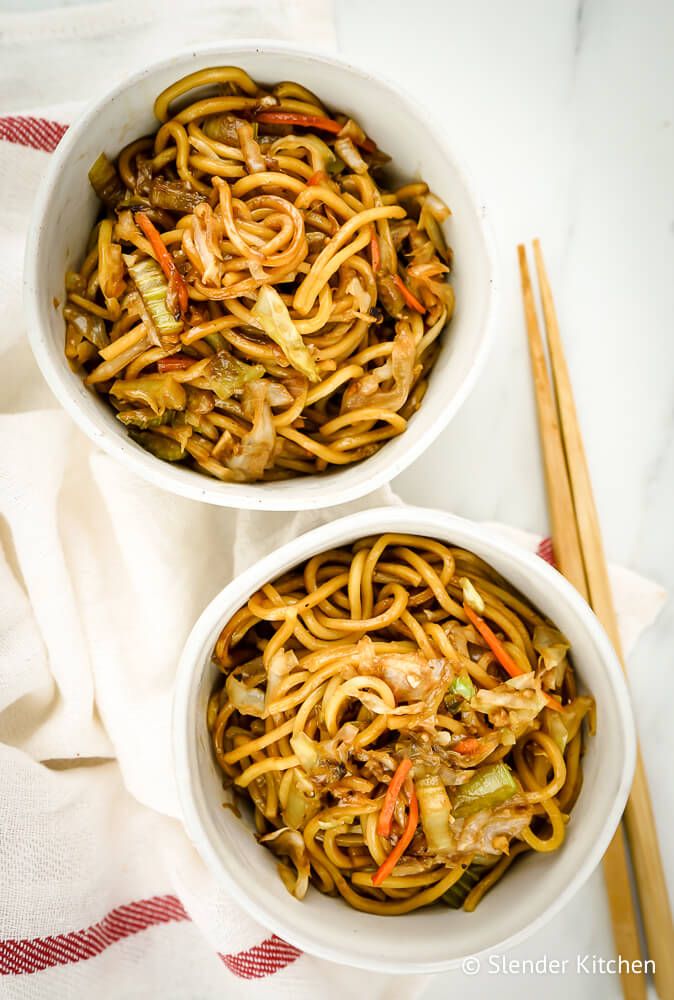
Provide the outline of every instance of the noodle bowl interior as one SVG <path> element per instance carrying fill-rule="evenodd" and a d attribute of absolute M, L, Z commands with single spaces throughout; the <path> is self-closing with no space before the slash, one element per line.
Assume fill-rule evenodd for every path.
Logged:
<path fill-rule="evenodd" d="M 384 534 L 318 554 L 255 593 L 222 629 L 212 656 L 222 674 L 209 700 L 207 721 L 215 755 L 235 811 L 245 802 L 252 810 L 257 838 L 278 858 L 278 872 L 289 892 L 301 900 L 312 885 L 362 911 L 383 915 L 404 914 L 438 901 L 470 912 L 522 853 L 558 851 L 582 784 L 583 720 L 594 726 L 594 701 L 578 691 L 568 644 L 563 635 L 485 562 L 468 551 L 417 535 Z"/>
<path fill-rule="evenodd" d="M 268 481 L 326 472 L 365 459 L 403 430 L 421 403 L 440 347 L 440 337 L 454 310 L 454 293 L 448 279 L 453 257 L 441 229 L 450 211 L 418 178 L 400 187 L 387 180 L 388 158 L 352 116 L 328 110 L 317 96 L 293 81 L 264 87 L 238 67 L 215 67 L 191 73 L 162 92 L 154 103 L 157 130 L 130 143 L 111 160 L 102 152 L 88 174 L 101 208 L 78 270 L 66 274 L 65 353 L 71 367 L 105 400 L 132 438 L 155 456 L 230 482 Z"/>

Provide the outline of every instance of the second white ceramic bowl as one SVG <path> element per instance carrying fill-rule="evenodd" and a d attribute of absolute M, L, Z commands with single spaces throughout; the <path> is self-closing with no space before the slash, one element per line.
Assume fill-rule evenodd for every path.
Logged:
<path fill-rule="evenodd" d="M 417 457 L 452 419 L 475 382 L 486 355 L 494 289 L 493 265 L 483 208 L 429 116 L 394 87 L 338 59 L 275 44 L 244 42 L 200 48 L 174 56 L 129 78 L 88 110 L 68 131 L 55 153 L 38 195 L 26 249 L 24 292 L 28 334 L 37 362 L 57 398 L 92 441 L 149 482 L 180 495 L 223 506 L 280 510 L 311 509 L 335 505 L 360 497 L 391 480 Z M 86 173 L 102 150 L 112 157 L 130 141 L 157 128 L 151 109 L 156 95 L 169 84 L 200 67 L 239 64 L 256 79 L 268 84 L 292 78 L 317 92 L 330 107 L 350 112 L 390 155 L 401 178 L 424 178 L 454 212 L 445 230 L 455 253 L 454 285 L 458 304 L 422 405 L 403 435 L 390 441 L 366 461 L 327 474 L 262 484 L 224 484 L 204 474 L 158 460 L 132 441 L 109 407 L 96 397 L 70 369 L 64 356 L 64 325 L 59 304 L 64 300 L 64 272 L 79 264 L 99 207 Z"/>
<path fill-rule="evenodd" d="M 631 784 L 635 758 L 635 734 L 628 694 L 620 665 L 599 622 L 575 590 L 543 560 L 478 525 L 441 512 L 409 507 L 374 509 L 345 517 L 299 537 L 246 570 L 214 599 L 194 626 L 181 658 L 174 701 L 173 740 L 177 780 L 187 832 L 217 881 L 224 883 L 234 900 L 264 925 L 306 952 L 340 963 L 389 973 L 437 972 L 459 966 L 465 957 L 511 946 L 536 931 L 570 899 L 597 866 L 619 822 Z M 289 895 L 277 874 L 275 857 L 255 840 L 252 829 L 222 806 L 222 776 L 212 754 L 206 723 L 207 701 L 219 672 L 210 659 L 220 629 L 258 588 L 304 560 L 327 549 L 390 530 L 430 536 L 469 549 L 486 560 L 558 626 L 569 639 L 581 687 L 592 692 L 597 704 L 597 731 L 583 757 L 583 788 L 571 816 L 564 847 L 552 854 L 531 854 L 518 863 L 470 915 L 438 905 L 403 916 L 381 917 L 355 911 L 339 898 L 326 897 L 313 888 L 301 903 Z"/>

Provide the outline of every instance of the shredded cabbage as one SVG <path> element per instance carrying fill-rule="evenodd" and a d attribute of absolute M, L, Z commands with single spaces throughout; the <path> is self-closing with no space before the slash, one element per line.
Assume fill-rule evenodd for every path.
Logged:
<path fill-rule="evenodd" d="M 542 677 L 546 686 L 551 689 L 556 690 L 560 688 L 563 682 L 567 665 L 567 656 L 570 646 L 568 642 L 561 632 L 549 625 L 537 625 L 534 630 L 532 641 L 533 647 L 539 655 L 539 662 L 542 672 Z"/>
<path fill-rule="evenodd" d="M 272 457 L 276 440 L 276 433 L 271 408 L 267 399 L 267 385 L 262 381 L 253 381 L 244 388 L 243 405 L 244 414 L 252 420 L 253 425 L 250 431 L 242 436 L 238 452 L 228 459 L 228 467 L 233 471 L 244 475 L 247 480 L 260 479 Z"/>
<path fill-rule="evenodd" d="M 193 382 L 198 388 L 211 390 L 222 401 L 227 401 L 232 395 L 243 390 L 248 383 L 261 378 L 264 374 L 265 370 L 262 365 L 248 365 L 238 360 L 226 350 L 221 350 L 210 359 L 208 364 L 200 376 Z"/>
<path fill-rule="evenodd" d="M 187 212 L 193 212 L 199 204 L 205 200 L 205 196 L 199 192 L 193 190 L 187 182 L 181 180 L 175 181 L 168 181 L 161 178 L 152 178 L 149 189 L 149 199 L 152 206 L 170 211 Z"/>
<path fill-rule="evenodd" d="M 351 138 L 345 136 L 336 140 L 335 145 L 335 150 L 339 156 L 349 168 L 357 174 L 365 174 L 368 170 L 368 166 L 361 156 Z"/>
<path fill-rule="evenodd" d="M 414 381 L 415 373 L 416 344 L 408 324 L 400 323 L 397 327 L 390 358 L 382 365 L 354 381 L 345 392 L 342 403 L 342 412 L 349 412 L 363 407 L 377 406 L 397 412 L 407 400 Z M 385 390 L 380 388 L 381 384 L 393 379 L 393 388 Z"/>
<path fill-rule="evenodd" d="M 260 147 L 255 138 L 254 128 L 249 122 L 237 119 L 236 128 L 241 150 L 244 156 L 246 165 L 250 173 L 263 172 L 267 169 L 267 165 L 261 152 Z"/>
<path fill-rule="evenodd" d="M 420 286 L 425 287 L 446 306 L 449 313 L 453 313 L 455 298 L 453 287 L 445 281 L 434 280 L 439 276 L 446 273 L 449 269 L 438 260 L 434 262 L 422 263 L 415 263 L 410 265 L 407 270 L 407 277 Z"/>
<path fill-rule="evenodd" d="M 267 669 L 267 679 L 265 697 L 265 710 L 269 713 L 269 708 L 279 696 L 281 683 L 284 679 L 297 664 L 297 658 L 294 652 L 281 649 L 274 654 Z"/>
<path fill-rule="evenodd" d="M 264 693 L 258 688 L 249 688 L 232 673 L 227 676 L 225 686 L 230 703 L 242 714 L 260 718 L 264 718 Z"/>
<path fill-rule="evenodd" d="M 152 411 L 149 407 L 139 407 L 121 411 L 116 414 L 116 418 L 126 426 L 134 427 L 141 430 L 145 430 L 162 425 L 167 416 L 159 416 Z"/>
<path fill-rule="evenodd" d="M 483 615 L 485 611 L 485 604 L 483 599 L 474 586 L 468 577 L 463 577 L 458 580 L 462 587 L 464 603 L 479 615 Z"/>
<path fill-rule="evenodd" d="M 125 193 L 125 189 L 115 167 L 104 153 L 101 153 L 89 170 L 88 177 L 93 188 L 100 200 L 109 208 L 115 209 Z"/>
<path fill-rule="evenodd" d="M 269 338 L 280 347 L 291 365 L 314 383 L 320 381 L 320 376 L 310 352 L 293 322 L 286 306 L 278 292 L 269 285 L 263 285 L 260 289 L 252 314 Z"/>
<path fill-rule="evenodd" d="M 100 350 L 108 346 L 110 342 L 103 319 L 90 313 L 86 312 L 73 304 L 69 302 L 64 306 L 63 314 L 68 324 L 72 324 L 81 338 L 85 339 Z"/>
<path fill-rule="evenodd" d="M 283 383 L 274 381 L 267 379 L 268 391 L 268 400 L 271 407 L 289 406 L 293 401 L 293 396 Z"/>
<path fill-rule="evenodd" d="M 415 788 L 418 799 L 421 821 L 428 849 L 434 853 L 451 851 L 454 845 L 453 838 L 450 831 L 451 813 L 450 801 L 444 785 L 439 777 L 435 775 L 431 775 L 415 780 Z"/>
<path fill-rule="evenodd" d="M 99 284 L 106 301 L 117 298 L 123 294 L 125 288 L 124 273 L 124 263 L 122 257 L 122 249 L 120 245 L 112 242 L 113 225 L 111 221 L 106 219 L 100 223 L 98 239 L 98 274 Z"/>
<path fill-rule="evenodd" d="M 223 114 L 206 116 L 203 126 L 203 131 L 208 137 L 219 142 L 229 144 L 235 146 L 238 144 L 237 123 L 237 118 L 228 112 Z"/>
<path fill-rule="evenodd" d="M 463 670 L 452 682 L 449 687 L 448 693 L 464 700 L 469 701 L 475 696 L 476 690 L 474 685 L 467 671 Z"/>
<path fill-rule="evenodd" d="M 511 839 L 518 836 L 531 823 L 533 807 L 513 797 L 504 804 L 496 808 L 485 808 L 456 823 L 462 827 L 456 831 L 457 847 L 459 851 L 473 854 L 477 852 L 480 856 L 507 854 Z"/>
<path fill-rule="evenodd" d="M 314 793 L 313 790 L 309 791 L 303 787 L 296 774 L 291 784 L 286 804 L 282 812 L 282 816 L 286 825 L 294 830 L 300 829 L 320 808 L 320 796 Z"/>
<path fill-rule="evenodd" d="M 353 296 L 359 311 L 364 314 L 368 313 L 372 304 L 370 296 L 361 283 L 358 277 L 354 276 L 345 287 L 346 292 Z"/>
<path fill-rule="evenodd" d="M 451 214 L 449 208 L 435 195 L 429 192 L 423 199 L 418 225 L 420 229 L 426 232 L 434 248 L 445 261 L 449 262 L 450 256 L 440 224 Z"/>
<path fill-rule="evenodd" d="M 125 258 L 131 277 L 137 289 L 146 311 L 146 326 L 150 326 L 158 339 L 158 345 L 168 349 L 176 347 L 180 341 L 179 335 L 183 328 L 183 323 L 172 315 L 167 306 L 168 284 L 160 267 L 155 260 L 149 257 L 139 261 L 134 261 L 127 255 Z"/>
<path fill-rule="evenodd" d="M 361 145 L 367 141 L 367 137 L 361 126 L 352 118 L 348 118 L 338 134 L 338 138 L 348 138 Z"/>
<path fill-rule="evenodd" d="M 500 762 L 477 769 L 471 780 L 460 786 L 453 794 L 453 812 L 456 817 L 468 817 L 481 810 L 491 809 L 513 797 L 518 792 L 518 787 L 510 769 L 505 763 Z"/>
<path fill-rule="evenodd" d="M 149 431 L 142 431 L 130 430 L 130 436 L 147 451 L 156 457 L 166 461 L 173 462 L 182 460 L 185 456 L 185 451 L 178 441 L 171 439 Z"/>
<path fill-rule="evenodd" d="M 207 202 L 202 202 L 195 209 L 192 215 L 192 223 L 191 228 L 186 229 L 183 236 L 183 243 L 189 255 L 198 258 L 201 265 L 201 280 L 203 284 L 212 287 L 220 287 L 223 273 L 223 254 L 220 243 L 224 232 L 222 221 Z"/>
<path fill-rule="evenodd" d="M 303 836 L 297 831 L 285 827 L 268 834 L 260 838 L 260 842 L 266 845 L 274 854 L 284 857 L 288 857 L 295 867 L 297 875 L 294 885 L 287 886 L 292 895 L 301 900 L 306 894 L 309 885 L 310 863 Z"/>
<path fill-rule="evenodd" d="M 392 274 L 379 272 L 376 277 L 376 281 L 380 304 L 392 318 L 398 318 L 402 316 L 405 306 L 405 302 Z"/>
<path fill-rule="evenodd" d="M 290 744 L 294 753 L 298 757 L 303 768 L 309 773 L 319 766 L 320 760 L 319 745 L 302 731 L 290 737 Z"/>
<path fill-rule="evenodd" d="M 157 415 L 161 415 L 168 409 L 179 410 L 184 408 L 186 400 L 185 391 L 182 385 L 170 375 L 158 375 L 152 374 L 136 379 L 121 379 L 114 382 L 109 394 L 118 399 L 131 402 L 139 402 L 146 405 Z"/>
<path fill-rule="evenodd" d="M 487 714 L 493 725 L 508 725 L 517 737 L 530 728 L 534 720 L 545 707 L 547 703 L 545 694 L 542 689 L 540 679 L 532 672 L 527 672 L 506 681 L 490 690 L 481 687 L 471 700 L 470 705 L 474 710 Z"/>
<path fill-rule="evenodd" d="M 590 731 L 594 730 L 594 718 L 595 704 L 593 699 L 588 696 L 579 696 L 569 704 L 565 706 L 562 712 L 549 711 L 545 713 L 544 728 L 555 741 L 563 754 L 569 741 L 575 737 L 579 730 L 585 717 L 589 717 Z"/>

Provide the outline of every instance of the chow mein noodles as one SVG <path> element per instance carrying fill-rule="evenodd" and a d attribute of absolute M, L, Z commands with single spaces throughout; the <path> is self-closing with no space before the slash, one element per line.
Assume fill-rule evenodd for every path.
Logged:
<path fill-rule="evenodd" d="M 364 459 L 403 430 L 421 403 L 455 301 L 448 277 L 453 257 L 440 228 L 450 211 L 419 179 L 400 187 L 385 186 L 382 172 L 388 159 L 352 117 L 328 111 L 315 95 L 292 81 L 264 88 L 237 67 L 215 67 L 191 73 L 162 92 L 153 106 L 159 129 L 128 144 L 113 162 L 102 152 L 88 174 L 102 208 L 79 270 L 66 274 L 65 355 L 87 385 L 106 399 L 135 441 L 158 458 L 187 465 L 224 481 L 268 481 L 321 472 Z"/>
<path fill-rule="evenodd" d="M 222 673 L 208 703 L 208 722 L 213 748 L 236 812 L 245 802 L 252 810 L 258 840 L 278 857 L 278 870 L 288 890 L 301 900 L 311 883 L 323 893 L 338 894 L 355 909 L 381 915 L 403 914 L 438 901 L 471 911 L 519 855 L 527 851 L 552 852 L 562 846 L 567 820 L 581 788 L 582 722 L 586 716 L 594 726 L 594 702 L 589 696 L 579 695 L 565 637 L 487 564 L 471 553 L 417 535 L 387 534 L 321 553 L 256 592 L 222 629 L 213 656 Z"/>

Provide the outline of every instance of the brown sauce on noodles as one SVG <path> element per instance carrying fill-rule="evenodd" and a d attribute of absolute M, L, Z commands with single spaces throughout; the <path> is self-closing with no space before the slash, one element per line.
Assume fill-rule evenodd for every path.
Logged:
<path fill-rule="evenodd" d="M 447 279 L 453 259 L 440 227 L 450 212 L 421 180 L 396 188 L 385 185 L 386 157 L 353 118 L 326 109 L 318 98 L 296 82 L 264 87 L 236 67 L 216 67 L 191 74 L 159 94 L 154 106 L 158 129 L 123 148 L 113 163 L 102 153 L 88 175 L 103 207 L 79 269 L 66 275 L 66 356 L 88 385 L 106 400 L 134 440 L 160 459 L 180 463 L 225 481 L 268 481 L 332 470 L 369 457 L 389 439 L 402 433 L 422 401 L 443 331 L 453 312 L 455 295 Z"/>
<path fill-rule="evenodd" d="M 578 693 L 566 639 L 485 562 L 469 552 L 417 535 L 385 534 L 319 554 L 256 592 L 222 629 L 213 656 L 223 675 L 209 700 L 208 721 L 214 752 L 231 793 L 251 808 L 258 839 L 279 858 L 279 872 L 290 892 L 302 899 L 311 883 L 323 893 L 338 894 L 354 908 L 380 915 L 403 914 L 438 901 L 471 911 L 522 852 L 552 852 L 562 847 L 567 823 L 582 784 L 583 719 L 594 725 L 594 700 Z"/>

